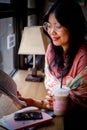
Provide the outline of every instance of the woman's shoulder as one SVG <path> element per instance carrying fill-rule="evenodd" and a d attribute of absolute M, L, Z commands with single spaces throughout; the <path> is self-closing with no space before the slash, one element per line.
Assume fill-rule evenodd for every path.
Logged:
<path fill-rule="evenodd" d="M 86 65 L 87 67 L 87 44 L 86 46 L 85 44 L 81 46 L 78 51 L 75 57 L 71 68 L 69 72 L 69 76 L 73 77 L 73 78 L 85 68 Z"/>
<path fill-rule="evenodd" d="M 83 64 L 87 65 L 87 45 L 85 44 L 83 44 L 79 49 L 74 60 L 75 65 L 77 62 L 78 66 L 80 63 Z"/>
<path fill-rule="evenodd" d="M 84 55 L 87 55 L 87 44 L 83 44 L 80 48 L 77 54 L 78 55 L 82 55 L 80 56 Z"/>
<path fill-rule="evenodd" d="M 46 55 L 51 55 L 52 54 L 53 56 L 53 52 L 52 45 L 53 44 L 49 43 L 47 48 Z"/>
<path fill-rule="evenodd" d="M 87 43 L 85 43 L 79 48 L 84 51 L 85 50 L 87 50 Z"/>
<path fill-rule="evenodd" d="M 45 60 L 49 61 L 48 62 L 49 64 L 51 60 L 54 55 L 54 52 L 52 48 L 52 43 L 49 43 L 45 54 Z"/>
<path fill-rule="evenodd" d="M 49 43 L 47 49 L 47 50 L 51 51 L 52 49 L 52 43 Z"/>

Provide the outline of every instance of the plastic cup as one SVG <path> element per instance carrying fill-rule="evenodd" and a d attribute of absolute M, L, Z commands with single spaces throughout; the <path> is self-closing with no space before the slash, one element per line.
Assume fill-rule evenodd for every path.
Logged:
<path fill-rule="evenodd" d="M 58 116 L 63 116 L 65 113 L 67 109 L 68 100 L 69 98 L 68 99 L 69 96 L 70 88 L 65 86 L 62 86 L 62 88 L 56 88 L 53 90 L 54 98 L 53 106 L 54 114 Z"/>

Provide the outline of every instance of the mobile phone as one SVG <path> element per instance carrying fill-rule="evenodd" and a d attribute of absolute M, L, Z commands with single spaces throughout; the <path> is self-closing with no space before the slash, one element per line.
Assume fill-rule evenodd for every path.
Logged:
<path fill-rule="evenodd" d="M 39 119 L 43 119 L 42 112 L 38 111 L 34 111 L 32 112 L 27 112 L 15 113 L 14 116 L 14 120 L 19 120 L 17 121 L 24 120 L 32 120 Z"/>

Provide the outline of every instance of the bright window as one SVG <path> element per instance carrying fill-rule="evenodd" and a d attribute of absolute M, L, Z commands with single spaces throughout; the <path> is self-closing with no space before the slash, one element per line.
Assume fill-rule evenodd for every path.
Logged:
<path fill-rule="evenodd" d="M 13 19 L 11 16 L 10 18 L 6 18 L 0 19 L 0 69 L 4 71 L 9 74 L 14 70 L 14 54 L 13 56 L 14 52 L 13 54 L 14 50 L 14 46 L 11 46 L 13 44 L 9 43 L 8 43 L 7 45 L 7 37 L 11 35 L 11 34 L 15 34 L 13 32 Z M 8 46 L 8 44 L 10 45 L 10 48 L 6 47 Z"/>

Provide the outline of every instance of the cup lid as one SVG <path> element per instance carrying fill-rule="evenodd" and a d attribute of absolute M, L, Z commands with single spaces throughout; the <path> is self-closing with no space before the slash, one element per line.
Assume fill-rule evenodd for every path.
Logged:
<path fill-rule="evenodd" d="M 52 91 L 54 92 L 52 93 L 56 96 L 62 96 L 60 95 L 67 96 L 69 94 L 70 90 L 70 88 L 65 86 L 61 87 L 63 88 L 55 87 L 54 87 Z"/>

